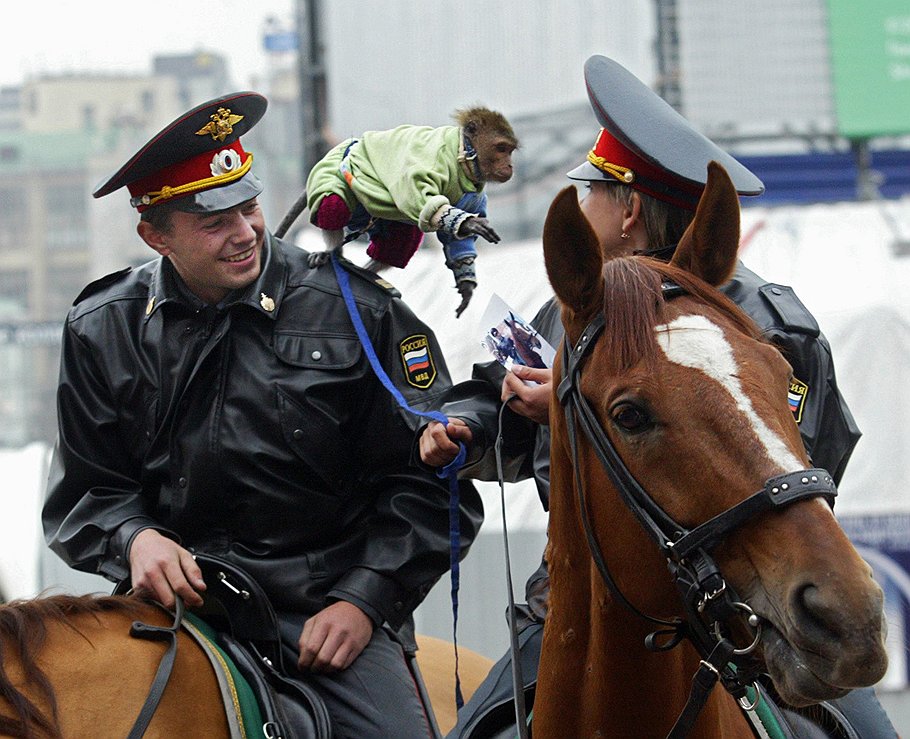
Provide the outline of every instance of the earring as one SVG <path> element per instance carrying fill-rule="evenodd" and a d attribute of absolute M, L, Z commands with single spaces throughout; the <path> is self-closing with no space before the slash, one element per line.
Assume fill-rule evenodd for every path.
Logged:
<path fill-rule="evenodd" d="M 624 240 L 630 238 L 630 235 L 624 229 L 621 233 L 620 238 Z"/>

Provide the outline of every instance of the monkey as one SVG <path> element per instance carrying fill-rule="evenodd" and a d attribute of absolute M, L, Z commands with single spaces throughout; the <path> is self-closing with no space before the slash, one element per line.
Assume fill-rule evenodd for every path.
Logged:
<path fill-rule="evenodd" d="M 520 145 L 510 123 L 501 113 L 479 106 L 454 111 L 455 124 L 437 128 L 405 124 L 389 130 L 364 132 L 333 147 L 311 170 L 306 183 L 310 221 L 322 230 L 329 251 L 310 254 L 309 264 L 312 268 L 326 262 L 332 250 L 340 251 L 346 240 L 365 232 L 370 236 L 367 268 L 378 271 L 386 266 L 405 267 L 419 247 L 426 232 L 436 232 L 442 243 L 447 267 L 452 271 L 461 300 L 455 315 L 459 318 L 470 301 L 477 283 L 475 267 L 477 236 L 498 244 L 501 239 L 486 217 L 486 182 L 506 183 L 513 175 L 512 154 Z"/>

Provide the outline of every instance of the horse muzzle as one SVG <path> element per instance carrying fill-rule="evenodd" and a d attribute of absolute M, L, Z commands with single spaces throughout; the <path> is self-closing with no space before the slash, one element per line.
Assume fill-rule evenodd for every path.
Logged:
<path fill-rule="evenodd" d="M 883 598 L 881 589 L 870 577 L 865 593 L 854 593 L 847 599 L 838 588 L 807 585 L 793 588 L 789 600 L 785 624 L 765 618 L 761 647 L 767 668 L 781 697 L 787 702 L 797 707 L 840 697 L 852 689 L 873 685 L 884 676 L 888 662 L 884 642 L 886 627 L 882 608 Z"/>

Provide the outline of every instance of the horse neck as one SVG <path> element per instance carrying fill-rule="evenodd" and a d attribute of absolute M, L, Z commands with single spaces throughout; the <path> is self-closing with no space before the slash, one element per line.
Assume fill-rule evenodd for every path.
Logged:
<path fill-rule="evenodd" d="M 686 704 L 693 676 L 699 667 L 699 657 L 687 642 L 664 654 L 649 652 L 644 645 L 646 635 L 658 628 L 630 610 L 612 594 L 594 565 L 578 514 L 570 465 L 552 468 L 554 488 L 567 494 L 552 496 L 548 555 L 551 591 L 535 709 L 534 736 L 666 736 Z M 660 553 L 624 506 L 613 509 L 610 541 L 600 542 L 606 561 L 626 597 L 644 612 L 665 617 L 679 611 L 679 604 Z M 720 688 L 716 689 L 701 714 L 691 737 L 753 736 L 734 701 Z M 598 493 L 600 500 L 609 493 L 601 488 Z M 624 584 L 620 568 L 626 569 Z"/>

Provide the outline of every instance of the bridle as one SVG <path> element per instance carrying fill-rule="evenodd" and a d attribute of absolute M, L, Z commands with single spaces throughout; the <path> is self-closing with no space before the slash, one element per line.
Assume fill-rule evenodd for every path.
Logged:
<path fill-rule="evenodd" d="M 821 469 L 804 469 L 768 479 L 762 489 L 729 509 L 690 529 L 674 520 L 637 482 L 603 428 L 580 388 L 582 366 L 605 328 L 605 315 L 601 312 L 588 324 L 573 347 L 564 341 L 562 359 L 564 376 L 557 389 L 557 396 L 564 408 L 581 516 L 590 552 L 599 573 L 617 600 L 638 616 L 661 627 L 646 638 L 647 649 L 666 652 L 688 638 L 702 658 L 688 701 L 667 739 L 686 736 L 714 686 L 719 680 L 747 711 L 755 708 L 759 697 L 755 685 L 760 665 L 751 656 L 761 637 L 761 620 L 746 603 L 738 599 L 721 575 L 710 551 L 739 527 L 760 513 L 781 508 L 807 498 L 822 497 L 832 506 L 837 490 L 829 473 Z M 685 618 L 662 619 L 643 613 L 624 596 L 609 571 L 592 528 L 579 467 L 577 423 L 622 499 L 664 556 L 684 604 Z M 755 636 L 747 647 L 737 648 L 729 638 L 731 620 L 743 617 Z M 662 282 L 664 301 L 686 293 L 683 289 L 671 281 Z"/>

